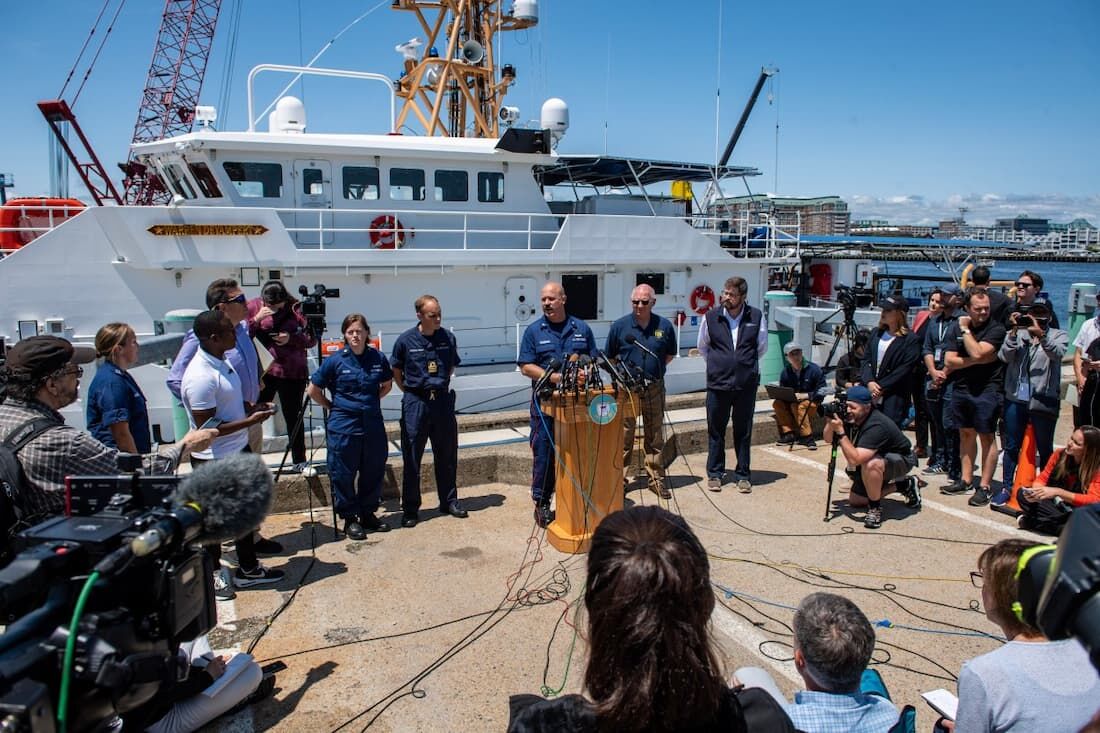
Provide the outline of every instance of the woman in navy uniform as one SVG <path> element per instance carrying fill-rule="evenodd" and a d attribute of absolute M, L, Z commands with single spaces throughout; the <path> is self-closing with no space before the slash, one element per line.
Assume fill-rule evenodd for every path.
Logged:
<path fill-rule="evenodd" d="M 456 484 L 457 454 L 457 423 L 455 415 L 455 393 L 449 389 L 449 381 L 460 360 L 454 335 L 441 327 L 441 308 L 436 297 L 424 294 L 414 302 L 418 325 L 400 334 L 394 345 L 392 360 L 395 381 L 402 392 L 401 440 L 403 463 L 402 502 L 402 526 L 408 528 L 416 526 L 421 500 L 420 469 L 426 442 L 431 441 L 440 513 L 462 518 L 469 516 L 458 503 Z"/>
<path fill-rule="evenodd" d="M 390 527 L 374 515 L 380 504 L 382 482 L 388 450 L 380 403 L 393 386 L 393 374 L 385 355 L 368 345 L 369 327 L 363 314 L 349 314 L 341 325 L 346 347 L 325 360 L 311 378 L 307 393 L 311 399 L 329 411 L 327 430 L 328 466 L 335 510 L 345 521 L 344 533 L 352 540 L 363 540 L 369 530 L 384 532 Z M 332 394 L 331 400 L 324 395 L 325 388 Z"/>

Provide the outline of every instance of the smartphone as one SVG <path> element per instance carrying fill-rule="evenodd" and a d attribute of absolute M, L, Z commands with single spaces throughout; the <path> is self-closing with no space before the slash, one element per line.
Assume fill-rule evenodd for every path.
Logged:
<path fill-rule="evenodd" d="M 280 660 L 263 666 L 261 670 L 264 675 L 268 675 L 283 671 L 287 668 L 285 663 Z"/>
<path fill-rule="evenodd" d="M 958 703 L 958 699 L 955 695 L 944 689 L 937 689 L 927 692 L 921 693 L 921 695 L 930 706 L 942 716 L 952 721 L 956 719 Z"/>
<path fill-rule="evenodd" d="M 225 422 L 224 420 L 215 416 L 210 418 L 201 425 L 199 429 L 210 429 L 218 427 L 221 424 Z"/>

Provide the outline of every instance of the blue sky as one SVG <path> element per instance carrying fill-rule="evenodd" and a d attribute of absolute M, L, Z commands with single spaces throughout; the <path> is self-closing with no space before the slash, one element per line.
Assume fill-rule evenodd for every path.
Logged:
<path fill-rule="evenodd" d="M 886 218 L 902 223 L 933 223 L 968 205 L 974 224 L 1022 213 L 1065 221 L 1081 216 L 1100 226 L 1100 43 L 1100 3 L 1089 0 L 905 3 L 874 1 L 754 3 L 723 1 L 539 0 L 541 23 L 532 30 L 502 35 L 501 58 L 517 67 L 519 81 L 507 99 L 534 120 L 543 99 L 558 95 L 570 104 L 571 128 L 558 150 L 568 153 L 607 153 L 707 163 L 715 158 L 715 90 L 721 76 L 719 149 L 724 146 L 763 64 L 780 68 L 774 83 L 766 87 L 732 159 L 764 173 L 750 182 L 753 191 L 802 196 L 834 194 L 848 199 L 854 218 Z M 98 12 L 101 0 L 0 4 L 7 64 L 0 90 L 5 116 L 0 144 L 0 171 L 14 174 L 16 187 L 9 195 L 36 195 L 48 190 L 47 129 L 33 103 L 57 94 Z M 245 78 L 252 65 L 306 61 L 347 24 L 376 4 L 378 0 L 223 0 L 222 18 L 203 92 L 203 103 L 216 105 L 221 98 L 230 20 L 239 2 L 242 15 L 228 109 L 219 109 L 221 130 L 245 127 Z M 129 0 L 75 108 L 79 119 L 109 170 L 125 158 L 163 4 L 160 0 Z M 387 2 L 340 38 L 316 65 L 399 74 L 400 58 L 392 46 L 422 33 L 412 14 L 392 11 Z M 379 86 L 311 79 L 303 88 L 311 131 L 381 131 L 386 103 Z M 260 96 L 277 92 L 276 77 L 260 85 Z M 730 183 L 728 193 L 744 193 L 744 187 Z"/>

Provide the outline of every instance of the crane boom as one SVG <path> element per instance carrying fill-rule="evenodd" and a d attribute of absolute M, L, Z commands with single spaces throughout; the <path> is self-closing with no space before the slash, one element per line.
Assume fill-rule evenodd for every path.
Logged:
<path fill-rule="evenodd" d="M 740 137 L 766 80 L 779 71 L 772 67 L 762 67 L 760 75 L 738 122 L 729 140 L 718 164 L 721 168 L 727 164 Z"/>

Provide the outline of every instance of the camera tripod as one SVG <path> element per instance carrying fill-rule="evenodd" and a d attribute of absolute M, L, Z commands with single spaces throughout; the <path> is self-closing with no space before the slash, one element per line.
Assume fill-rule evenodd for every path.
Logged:
<path fill-rule="evenodd" d="M 836 366 L 829 368 L 831 364 L 839 346 L 843 343 L 845 348 L 844 354 L 850 354 L 859 341 L 860 335 L 860 329 L 854 318 L 854 308 L 841 307 L 819 323 L 826 323 L 839 314 L 844 313 L 844 321 L 834 329 L 834 341 L 822 366 L 823 372 L 828 373 L 836 370 Z"/>

